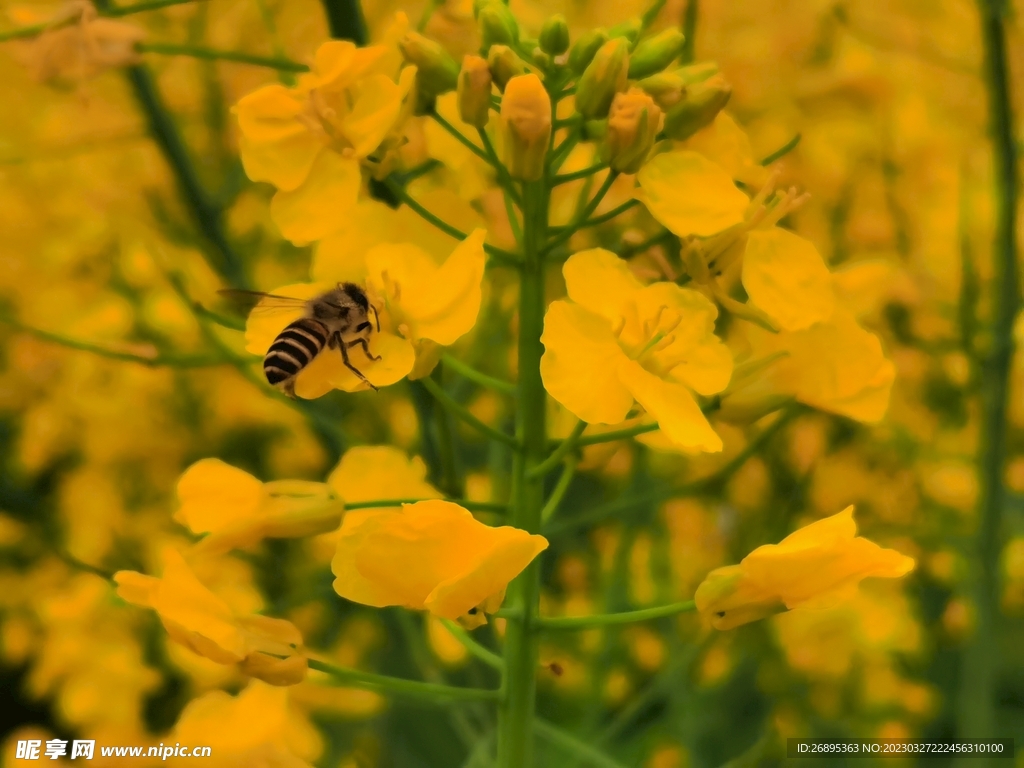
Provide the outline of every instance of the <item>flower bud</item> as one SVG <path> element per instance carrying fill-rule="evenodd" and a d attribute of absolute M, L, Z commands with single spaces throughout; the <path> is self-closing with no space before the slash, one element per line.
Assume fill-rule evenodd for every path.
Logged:
<path fill-rule="evenodd" d="M 631 45 L 636 41 L 640 33 L 642 22 L 640 18 L 634 18 L 618 23 L 608 30 L 609 38 L 623 38 L 629 41 Z"/>
<path fill-rule="evenodd" d="M 459 68 L 456 62 L 440 44 L 416 32 L 409 32 L 399 42 L 399 47 L 405 60 L 417 67 L 417 87 L 422 98 L 431 101 L 437 96 L 455 89 L 459 73 Z"/>
<path fill-rule="evenodd" d="M 493 1 L 481 7 L 478 18 L 481 37 L 481 50 L 484 54 L 494 45 L 503 45 L 514 46 L 519 42 L 519 30 L 516 20 L 507 6 L 501 2 Z"/>
<path fill-rule="evenodd" d="M 529 182 L 543 177 L 545 160 L 552 129 L 552 116 L 550 99 L 538 75 L 530 73 L 512 78 L 507 84 L 501 106 L 501 116 L 505 138 L 505 160 L 511 177 Z"/>
<path fill-rule="evenodd" d="M 568 63 L 574 74 L 581 75 L 599 50 L 608 41 L 608 35 L 604 29 L 594 29 L 583 34 L 573 46 L 570 52 Z"/>
<path fill-rule="evenodd" d="M 463 60 L 462 68 L 458 76 L 457 93 L 457 101 L 460 117 L 467 124 L 480 128 L 485 127 L 488 121 L 491 102 L 492 76 L 487 62 L 481 57 L 474 55 L 466 55 Z"/>
<path fill-rule="evenodd" d="M 578 81 L 576 96 L 576 110 L 586 118 L 600 118 L 606 116 L 615 94 L 625 90 L 629 65 L 628 42 L 623 38 L 615 38 L 605 43 L 597 52 Z"/>
<path fill-rule="evenodd" d="M 543 51 L 553 56 L 557 56 L 566 52 L 569 47 L 570 33 L 565 17 L 559 14 L 551 17 L 544 24 L 540 33 L 539 44 Z"/>
<path fill-rule="evenodd" d="M 677 74 L 673 72 L 660 72 L 640 80 L 637 84 L 643 91 L 650 95 L 663 111 L 667 111 L 677 104 L 684 98 L 687 89 L 684 80 Z"/>
<path fill-rule="evenodd" d="M 700 62 L 702 63 L 693 64 L 678 68 L 672 71 L 680 77 L 686 85 L 693 85 L 708 79 L 719 72 L 719 68 L 716 62 Z"/>
<path fill-rule="evenodd" d="M 716 75 L 688 88 L 685 98 L 666 113 L 665 130 L 669 137 L 679 140 L 685 139 L 712 122 L 718 113 L 728 102 L 731 96 L 731 88 L 722 76 Z"/>
<path fill-rule="evenodd" d="M 667 29 L 656 35 L 641 42 L 636 48 L 630 57 L 629 78 L 642 78 L 664 70 L 681 52 L 686 41 L 683 32 L 673 27 Z"/>
<path fill-rule="evenodd" d="M 603 151 L 606 159 L 613 170 L 629 174 L 636 173 L 646 159 L 656 140 L 663 113 L 651 97 L 638 88 L 631 88 L 628 92 L 615 94 L 611 107 Z"/>
<path fill-rule="evenodd" d="M 504 90 L 508 82 L 513 78 L 527 73 L 528 69 L 525 63 L 510 47 L 502 45 L 496 45 L 491 47 L 488 58 L 488 62 L 493 79 L 500 89 Z"/>

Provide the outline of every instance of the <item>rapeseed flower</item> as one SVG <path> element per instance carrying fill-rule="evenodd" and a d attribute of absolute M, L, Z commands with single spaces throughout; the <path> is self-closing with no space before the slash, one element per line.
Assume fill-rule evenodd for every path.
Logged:
<path fill-rule="evenodd" d="M 732 354 L 713 333 L 717 308 L 700 293 L 665 281 L 644 287 L 630 271 L 627 264 L 609 251 L 594 249 L 572 255 L 563 267 L 569 299 L 552 302 L 547 310 L 542 341 L 546 349 L 541 361 L 541 374 L 547 391 L 572 413 L 588 423 L 615 424 L 624 421 L 637 402 L 657 422 L 665 435 L 676 445 L 692 452 L 719 451 L 723 444 L 703 414 L 693 392 L 709 397 L 725 389 L 732 373 Z"/>
<path fill-rule="evenodd" d="M 716 569 L 708 574 L 695 593 L 696 608 L 717 628 L 724 631 L 778 612 L 799 607 L 829 607 L 855 594 L 860 581 L 869 577 L 898 578 L 911 571 L 915 564 L 913 559 L 891 549 L 885 549 L 870 540 L 856 536 L 856 524 L 853 518 L 854 507 L 850 506 L 835 515 L 815 522 L 789 535 L 777 545 L 762 545 L 746 556 L 739 564 Z"/>
<path fill-rule="evenodd" d="M 169 545 L 163 552 L 164 571 L 159 578 L 132 571 L 120 571 L 115 574 L 118 595 L 128 602 L 155 610 L 171 639 L 199 655 L 221 664 L 237 664 L 243 672 L 276 685 L 287 685 L 302 681 L 306 672 L 306 659 L 296 653 L 303 639 L 297 628 L 288 621 L 254 614 L 238 615 L 222 600 L 199 581 L 181 554 Z"/>
<path fill-rule="evenodd" d="M 264 483 L 248 473 L 214 458 L 199 460 L 187 469 L 178 482 L 177 491 L 180 506 L 175 518 L 196 534 L 208 534 L 196 547 L 205 552 L 220 552 L 254 543 L 263 538 L 301 537 L 334 529 L 340 523 L 344 504 L 332 495 L 330 486 L 321 483 L 293 480 Z"/>
<path fill-rule="evenodd" d="M 316 277 L 334 282 L 289 285 L 273 290 L 275 294 L 308 299 L 326 292 L 338 281 L 347 280 L 362 283 L 379 315 L 381 330 L 369 336 L 370 354 L 381 359 L 369 359 L 356 350 L 354 364 L 376 388 L 388 386 L 411 374 L 415 377 L 429 373 L 437 359 L 438 346 L 450 345 L 473 327 L 480 309 L 485 261 L 483 246 L 485 230 L 477 229 L 460 243 L 440 266 L 425 250 L 411 243 L 380 243 L 363 254 L 347 254 L 335 249 L 333 260 L 318 259 Z M 302 398 L 316 398 L 335 388 L 350 392 L 366 389 L 369 385 L 345 366 L 339 352 L 324 350 L 296 376 L 295 393 Z M 269 313 L 257 311 L 250 315 L 246 330 L 246 350 L 262 356 L 283 328 L 302 315 L 302 309 Z"/>
<path fill-rule="evenodd" d="M 482 612 L 494 613 L 501 605 L 506 587 L 548 544 L 544 537 L 506 526 L 493 528 L 476 521 L 471 513 L 457 504 L 440 499 L 403 505 L 402 510 L 373 510 L 357 517 L 346 517 L 340 532 L 337 552 L 332 562 L 335 591 L 344 598 L 375 607 L 398 605 L 450 619 L 466 617 L 470 624 L 480 622 Z"/>
<path fill-rule="evenodd" d="M 405 107 L 415 80 L 415 67 L 406 67 L 398 72 L 394 52 L 388 44 L 358 48 L 349 41 L 328 41 L 317 50 L 311 72 L 302 76 L 294 89 L 280 84 L 267 85 L 243 97 L 234 108 L 241 133 L 239 148 L 243 165 L 250 180 L 271 182 L 278 190 L 271 203 L 271 216 L 284 236 L 295 243 L 307 243 L 331 234 L 346 211 L 355 206 L 362 186 L 361 163 L 379 164 L 394 141 L 388 141 L 409 111 Z"/>

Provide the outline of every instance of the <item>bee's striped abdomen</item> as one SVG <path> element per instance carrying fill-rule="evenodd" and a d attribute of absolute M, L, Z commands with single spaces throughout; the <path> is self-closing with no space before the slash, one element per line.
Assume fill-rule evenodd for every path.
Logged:
<path fill-rule="evenodd" d="M 278 385 L 294 377 L 311 362 L 327 343 L 329 332 L 325 325 L 313 318 L 301 318 L 287 326 L 277 337 L 264 358 L 264 371 L 269 384 Z"/>

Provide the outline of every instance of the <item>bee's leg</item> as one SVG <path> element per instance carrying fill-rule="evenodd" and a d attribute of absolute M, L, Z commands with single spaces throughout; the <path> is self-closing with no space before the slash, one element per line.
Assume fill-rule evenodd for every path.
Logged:
<path fill-rule="evenodd" d="M 370 353 L 367 340 L 364 338 L 360 338 L 349 342 L 347 346 L 350 348 L 357 345 L 361 345 L 367 358 L 372 361 L 380 361 L 382 356 L 375 356 Z"/>
<path fill-rule="evenodd" d="M 296 377 L 293 376 L 287 379 L 280 384 L 280 390 L 288 397 L 292 399 L 296 399 L 295 391 L 294 390 Z"/>
<path fill-rule="evenodd" d="M 352 365 L 347 352 L 347 344 L 341 343 L 339 347 L 345 366 L 351 370 L 355 375 L 375 391 L 379 389 L 369 381 L 362 372 Z"/>

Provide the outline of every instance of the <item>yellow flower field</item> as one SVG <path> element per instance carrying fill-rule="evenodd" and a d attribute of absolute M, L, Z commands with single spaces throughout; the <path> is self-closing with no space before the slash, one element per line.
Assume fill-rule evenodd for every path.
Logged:
<path fill-rule="evenodd" d="M 1024 736 L 1024 373 L 1019 257 L 1024 9 L 1010 0 L 851 0 L 847 2 L 466 0 L 14 0 L 0 7 L 0 683 L 0 766 L 185 763 L 244 768 L 707 768 L 809 764 L 1009 764 Z"/>

